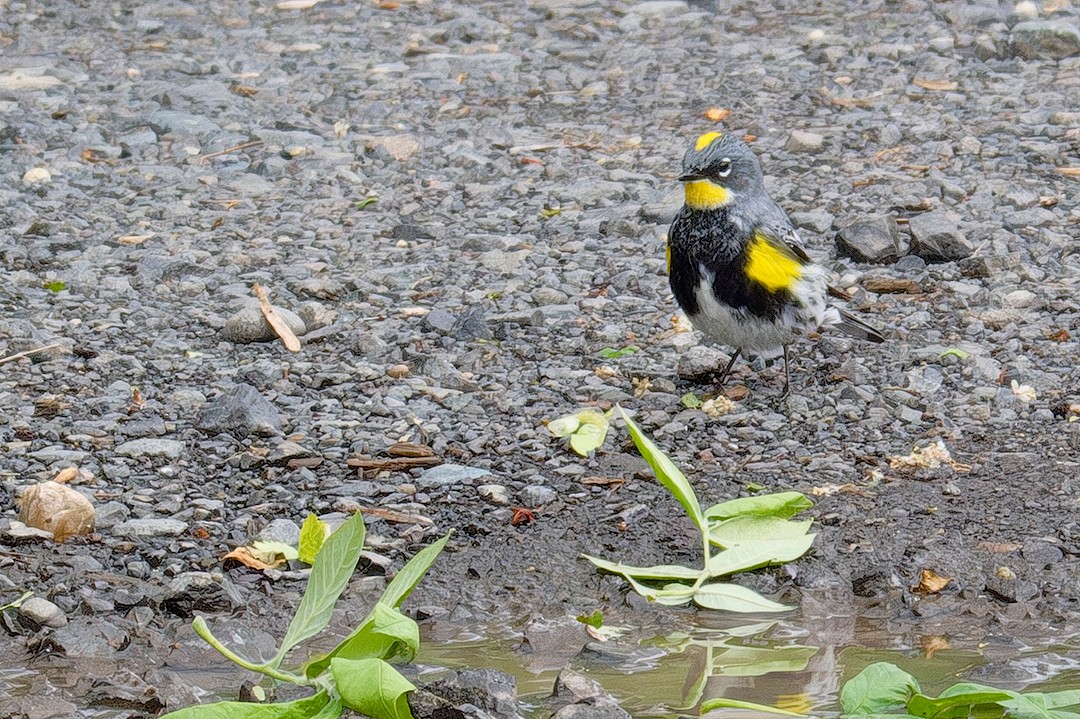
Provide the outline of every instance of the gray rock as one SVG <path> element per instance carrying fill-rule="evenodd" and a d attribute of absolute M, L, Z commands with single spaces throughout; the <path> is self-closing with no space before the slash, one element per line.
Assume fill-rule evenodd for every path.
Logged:
<path fill-rule="evenodd" d="M 445 334 L 450 333 L 456 324 L 457 318 L 449 312 L 439 309 L 432 309 L 424 318 L 423 323 L 426 329 L 433 330 Z"/>
<path fill-rule="evenodd" d="M 86 659 L 107 658 L 115 656 L 116 652 L 128 646 L 130 639 L 127 633 L 111 623 L 97 618 L 76 616 L 72 618 L 68 624 L 55 630 L 36 645 L 31 645 L 35 650 L 55 653 L 70 658 L 82 658 Z"/>
<path fill-rule="evenodd" d="M 506 489 L 503 485 L 495 484 L 485 484 L 477 487 L 478 494 L 493 504 L 504 505 L 509 504 L 509 497 Z"/>
<path fill-rule="evenodd" d="M 44 695 L 39 692 L 35 692 L 25 695 L 12 695 L 5 692 L 4 696 L 0 696 L 0 716 L 9 717 L 17 717 L 21 719 L 68 719 L 79 716 L 79 707 L 57 696 Z"/>
<path fill-rule="evenodd" d="M 1032 540 L 1025 543 L 1022 550 L 1022 554 L 1025 561 L 1028 565 L 1035 568 L 1043 569 L 1056 566 L 1062 560 L 1064 556 L 1063 550 L 1052 544 L 1045 542 Z"/>
<path fill-rule="evenodd" d="M 631 715 L 619 706 L 606 704 L 597 705 L 585 703 L 567 705 L 552 715 L 552 719 L 630 719 Z"/>
<path fill-rule="evenodd" d="M 986 592 L 999 600 L 1007 603 L 1028 602 L 1040 596 L 1039 586 L 1033 582 L 1018 578 L 1009 578 L 993 575 L 986 579 L 985 588 Z"/>
<path fill-rule="evenodd" d="M 543 485 L 534 485 L 525 486 L 519 493 L 520 500 L 525 507 L 534 508 L 548 504 L 554 501 L 558 496 L 555 490 Z"/>
<path fill-rule="evenodd" d="M 596 680 L 570 668 L 563 668 L 556 679 L 552 695 L 552 699 L 559 704 L 566 704 L 589 703 L 595 705 L 617 705 L 615 698 Z"/>
<path fill-rule="evenodd" d="M 929 262 L 956 261 L 970 256 L 974 250 L 973 244 L 962 234 L 954 221 L 943 211 L 931 211 L 911 218 L 909 224 L 912 241 L 911 251 Z"/>
<path fill-rule="evenodd" d="M 1040 300 L 1036 294 L 1028 290 L 1015 290 L 1006 294 L 1002 299 L 1002 305 L 1007 308 L 1020 309 L 1034 307 L 1040 305 Z"/>
<path fill-rule="evenodd" d="M 130 517 L 130 508 L 126 505 L 120 502 L 114 501 L 109 501 L 104 504 L 97 506 L 95 512 L 95 526 L 98 531 L 102 530 L 109 529 L 126 520 Z"/>
<path fill-rule="evenodd" d="M 486 320 L 486 313 L 482 307 L 476 306 L 468 309 L 459 317 L 453 328 L 452 333 L 454 337 L 460 340 L 480 339 L 485 340 L 493 339 L 494 335 Z"/>
<path fill-rule="evenodd" d="M 162 457 L 172 460 L 179 460 L 185 446 L 182 441 L 153 438 L 141 438 L 122 443 L 115 448 L 116 454 L 133 458 L 148 457 Z"/>
<path fill-rule="evenodd" d="M 167 612 L 185 618 L 191 618 L 196 611 L 212 613 L 230 611 L 243 604 L 243 597 L 235 586 L 224 575 L 205 572 L 192 571 L 182 573 L 169 583 L 162 601 L 162 609 Z"/>
<path fill-rule="evenodd" d="M 895 219 L 889 215 L 869 218 L 859 218 L 847 224 L 838 231 L 835 239 L 839 254 L 861 262 L 884 263 L 895 262 L 902 253 L 899 231 Z"/>
<path fill-rule="evenodd" d="M 238 343 L 267 342 L 279 339 L 258 306 L 250 306 L 242 309 L 228 319 L 221 331 L 222 336 L 227 340 Z M 307 330 L 305 323 L 296 313 L 286 309 L 275 307 L 275 312 L 298 337 L 304 335 Z"/>
<path fill-rule="evenodd" d="M 679 356 L 676 368 L 678 376 L 685 379 L 699 379 L 722 371 L 730 359 L 730 356 L 713 347 L 706 345 L 695 345 Z"/>
<path fill-rule="evenodd" d="M 279 434 L 281 430 L 281 420 L 277 409 L 253 386 L 241 383 L 235 385 L 206 403 L 200 412 L 194 424 L 198 428 L 211 435 L 227 433 L 239 438 L 251 435 L 268 436 Z"/>
<path fill-rule="evenodd" d="M 285 518 L 277 518 L 272 520 L 267 526 L 260 531 L 256 537 L 257 541 L 268 541 L 281 542 L 296 547 L 299 543 L 301 528 L 297 523 Z"/>
<path fill-rule="evenodd" d="M 38 625 L 55 628 L 66 626 L 68 621 L 62 610 L 55 604 L 41 597 L 34 596 L 23 602 L 18 609 L 19 615 L 26 618 Z"/>
<path fill-rule="evenodd" d="M 424 471 L 416 481 L 419 486 L 427 488 L 453 485 L 489 476 L 491 472 L 485 469 L 454 464 L 443 464 Z"/>
<path fill-rule="evenodd" d="M 1010 37 L 1014 54 L 1025 59 L 1033 59 L 1037 58 L 1055 60 L 1080 55 L 1080 24 L 1075 18 L 1063 19 L 1033 20 L 1019 23 L 1013 27 Z"/>
<path fill-rule="evenodd" d="M 542 287 L 532 291 L 531 296 L 534 304 L 540 306 L 565 304 L 568 300 L 568 295 L 560 290 L 550 287 Z"/>
<path fill-rule="evenodd" d="M 188 526 L 186 522 L 169 518 L 145 518 L 141 519 L 132 519 L 119 523 L 113 527 L 112 532 L 115 536 L 132 537 L 177 536 L 185 532 Z"/>
<path fill-rule="evenodd" d="M 517 707 L 516 680 L 512 675 L 489 669 L 466 669 L 455 671 L 452 675 L 434 682 L 424 687 L 427 691 L 445 699 L 455 706 L 468 704 L 490 713 L 498 719 L 514 719 L 518 717 Z"/>
<path fill-rule="evenodd" d="M 824 142 L 824 137 L 819 134 L 807 131 L 799 130 L 794 130 L 791 133 L 784 147 L 790 152 L 802 153 L 805 152 L 817 152 L 822 149 Z"/>

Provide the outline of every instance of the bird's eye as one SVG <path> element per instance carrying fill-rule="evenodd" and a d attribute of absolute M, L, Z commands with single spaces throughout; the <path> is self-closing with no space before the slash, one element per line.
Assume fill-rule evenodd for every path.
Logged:
<path fill-rule="evenodd" d="M 732 168 L 730 159 L 725 158 L 715 165 L 716 176 L 720 178 L 725 178 L 729 176 Z"/>

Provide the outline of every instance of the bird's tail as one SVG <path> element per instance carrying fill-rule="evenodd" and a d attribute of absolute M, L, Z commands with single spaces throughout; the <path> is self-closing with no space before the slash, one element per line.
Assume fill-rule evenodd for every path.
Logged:
<path fill-rule="evenodd" d="M 885 337 L 878 330 L 862 321 L 843 309 L 833 306 L 828 306 L 826 313 L 826 319 L 823 324 L 833 327 L 855 338 L 876 343 L 881 343 L 885 341 Z"/>

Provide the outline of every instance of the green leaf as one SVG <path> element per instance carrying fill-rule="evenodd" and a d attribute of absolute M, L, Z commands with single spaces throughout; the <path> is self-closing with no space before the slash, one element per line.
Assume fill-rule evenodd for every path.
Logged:
<path fill-rule="evenodd" d="M 444 536 L 419 552 L 410 559 L 394 577 L 384 590 L 378 602 L 396 608 L 407 598 L 423 578 L 445 546 L 453 532 L 453 529 Z"/>
<path fill-rule="evenodd" d="M 793 717 L 805 717 L 806 715 L 766 705 L 726 698 L 716 698 L 705 701 L 701 704 L 700 711 L 703 714 L 721 708 L 725 708 L 746 709 L 761 712 Z"/>
<path fill-rule="evenodd" d="M 378 198 L 375 196 L 369 196 L 357 202 L 357 209 L 364 209 L 376 203 Z"/>
<path fill-rule="evenodd" d="M 67 287 L 63 281 L 56 280 L 54 281 L 48 282 L 43 285 L 44 289 L 56 293 L 63 291 Z"/>
<path fill-rule="evenodd" d="M 709 578 L 713 578 L 750 570 L 790 560 L 779 560 L 776 556 L 784 554 L 777 551 L 776 543 L 765 542 L 759 545 L 751 544 L 739 545 L 722 551 L 712 556 L 709 561 L 708 570 Z M 811 543 L 815 535 L 808 535 Z"/>
<path fill-rule="evenodd" d="M 758 544 L 765 541 L 774 544 L 780 549 L 791 543 L 806 539 L 813 523 L 813 519 L 793 520 L 747 514 L 740 517 L 734 517 L 708 524 L 708 539 L 717 546 L 730 547 L 746 544 Z M 781 561 L 790 561 L 803 555 L 800 553 Z M 779 554 L 788 555 L 792 550 L 788 548 Z"/>
<path fill-rule="evenodd" d="M 842 713 L 852 715 L 877 714 L 904 709 L 911 697 L 920 692 L 919 684 L 911 675 L 890 663 L 881 662 L 870 665 L 842 686 L 840 698 Z"/>
<path fill-rule="evenodd" d="M 377 658 L 385 660 L 400 656 L 407 662 L 412 660 L 419 650 L 420 638 L 416 622 L 400 613 L 397 609 L 378 602 L 362 623 L 344 640 L 326 656 L 307 663 L 302 671 L 307 677 L 312 678 L 322 673 L 334 658 L 350 659 Z"/>
<path fill-rule="evenodd" d="M 546 206 L 540 210 L 540 216 L 546 219 L 560 215 L 562 212 L 562 208 L 554 208 Z"/>
<path fill-rule="evenodd" d="M 359 558 L 365 535 L 365 527 L 361 513 L 357 512 L 336 530 L 326 541 L 316 556 L 309 575 L 308 585 L 298 608 L 288 628 L 280 649 L 270 664 L 276 668 L 288 652 L 299 643 L 319 633 L 330 621 L 334 605 L 352 576 Z"/>
<path fill-rule="evenodd" d="M 818 653 L 818 648 L 798 645 L 781 646 L 777 647 L 769 646 L 721 645 L 717 650 L 707 671 L 711 676 L 744 677 L 764 676 L 777 673 L 791 673 L 803 671 L 811 659 Z"/>
<path fill-rule="evenodd" d="M 702 575 L 702 570 L 695 569 L 678 565 L 657 565 L 644 567 L 622 564 L 583 554 L 582 556 L 599 569 L 631 578 L 659 580 L 678 580 L 695 581 Z"/>
<path fill-rule="evenodd" d="M 802 493 L 790 491 L 752 497 L 739 498 L 715 504 L 704 511 L 705 516 L 710 519 L 726 519 L 742 515 L 762 515 L 773 516 L 786 519 L 813 506 L 813 502 L 806 497 Z"/>
<path fill-rule="evenodd" d="M 744 486 L 747 491 L 755 493 L 763 491 L 766 489 L 766 486 L 760 483 L 750 481 L 752 482 L 747 482 Z"/>
<path fill-rule="evenodd" d="M 796 607 L 781 604 L 768 599 L 750 589 L 734 584 L 715 583 L 703 585 L 692 594 L 694 602 L 704 608 L 742 613 L 773 612 L 782 612 L 792 610 Z"/>
<path fill-rule="evenodd" d="M 316 517 L 313 513 L 309 513 L 301 528 L 299 541 L 298 556 L 300 561 L 310 565 L 314 563 L 315 557 L 325 542 L 327 524 Z"/>
<path fill-rule="evenodd" d="M 620 405 L 618 410 L 627 427 L 631 437 L 642 456 L 649 465 L 658 481 L 673 494 L 699 529 L 705 532 L 705 520 L 695 493 L 685 476 L 675 465 L 643 432 Z"/>
<path fill-rule="evenodd" d="M 680 403 L 685 407 L 689 409 L 696 409 L 702 406 L 702 400 L 696 396 L 693 392 L 688 392 L 681 396 Z"/>
<path fill-rule="evenodd" d="M 567 415 L 551 421 L 547 423 L 547 428 L 556 438 L 562 438 L 571 435 L 579 429 L 581 425 L 581 420 L 575 415 Z"/>
<path fill-rule="evenodd" d="M 325 691 L 321 691 L 314 695 L 290 702 L 265 704 L 229 701 L 189 707 L 165 714 L 160 719 L 327 719 L 339 716 L 341 712 L 341 702 L 337 699 L 329 700 Z"/>
<path fill-rule="evenodd" d="M 634 345 L 628 345 L 628 346 L 618 349 L 607 347 L 600 350 L 599 355 L 606 359 L 615 359 L 634 354 L 640 351 L 640 348 Z"/>
<path fill-rule="evenodd" d="M 298 558 L 298 554 L 297 549 L 284 542 L 276 541 L 268 541 L 258 540 L 252 542 L 250 546 L 260 554 L 266 556 L 280 555 L 286 560 L 293 560 Z"/>
<path fill-rule="evenodd" d="M 1080 690 L 1065 690 L 1061 691 L 1042 693 L 1043 700 L 1046 706 L 1052 709 L 1080 705 Z"/>
<path fill-rule="evenodd" d="M 948 348 L 939 355 L 939 357 L 944 357 L 950 355 L 955 356 L 961 360 L 965 360 L 969 357 L 969 353 L 965 351 L 958 348 Z"/>
<path fill-rule="evenodd" d="M 579 455 L 585 457 L 600 447 L 606 439 L 607 427 L 591 423 L 583 422 L 576 432 L 570 436 L 570 447 Z"/>
<path fill-rule="evenodd" d="M 649 601 L 666 606 L 678 606 L 686 604 L 693 598 L 694 588 L 681 584 L 667 584 L 663 589 L 655 589 L 639 583 L 632 577 L 623 575 L 634 590 Z"/>
<path fill-rule="evenodd" d="M 330 664 L 331 672 L 335 680 L 337 690 L 344 705 L 374 719 L 412 719 L 406 695 L 417 688 L 383 660 L 374 658 L 353 660 L 334 658 Z"/>
<path fill-rule="evenodd" d="M 962 716 L 967 717 L 976 706 L 983 704 L 995 704 L 1009 699 L 1014 695 L 1010 693 L 983 687 L 966 691 L 960 691 L 951 696 L 945 696 L 945 691 L 937 699 L 920 693 L 914 694 L 906 704 L 907 710 L 910 714 L 927 719 Z M 946 692 L 954 690 L 959 685 L 955 685 Z M 1040 716 L 1047 716 L 1044 711 Z"/>
<path fill-rule="evenodd" d="M 596 610 L 590 615 L 578 615 L 576 620 L 595 629 L 600 629 L 603 625 L 603 612 L 600 610 Z"/>

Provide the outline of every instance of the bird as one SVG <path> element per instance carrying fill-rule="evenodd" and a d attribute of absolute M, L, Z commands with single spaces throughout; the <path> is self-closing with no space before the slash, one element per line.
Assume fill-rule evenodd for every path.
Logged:
<path fill-rule="evenodd" d="M 671 292 L 693 326 L 711 340 L 735 349 L 718 382 L 722 387 L 740 354 L 751 353 L 768 358 L 784 356 L 784 397 L 791 390 L 787 347 L 799 337 L 829 327 L 859 339 L 876 343 L 885 342 L 881 332 L 828 300 L 830 296 L 847 300 L 847 294 L 829 285 L 829 271 L 811 258 L 788 215 L 767 193 L 759 159 L 741 137 L 713 130 L 697 137 L 684 156 L 678 181 L 684 184 L 685 202 L 670 226 L 667 243 L 667 263 Z"/>

